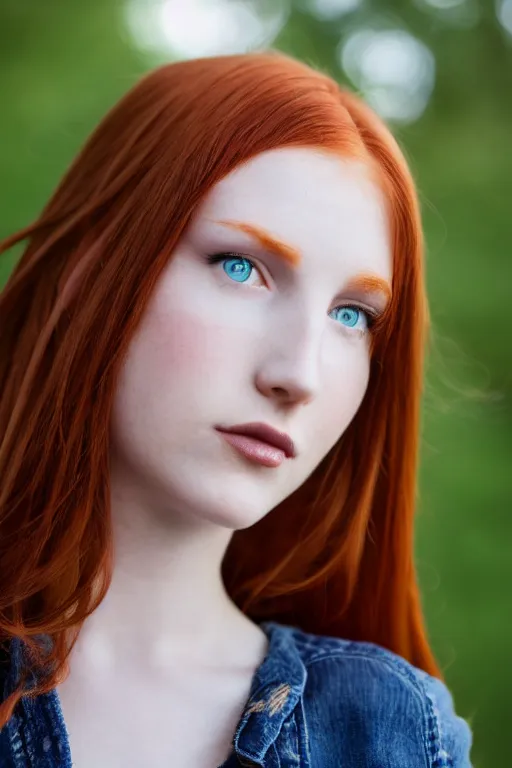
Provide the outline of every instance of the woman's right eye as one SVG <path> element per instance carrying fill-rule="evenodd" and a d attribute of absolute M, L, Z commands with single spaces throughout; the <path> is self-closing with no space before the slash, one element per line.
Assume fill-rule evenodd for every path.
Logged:
<path fill-rule="evenodd" d="M 247 257 L 234 253 L 222 253 L 207 256 L 206 261 L 211 266 L 224 262 L 223 267 L 224 271 L 229 278 L 234 282 L 245 284 L 247 280 L 251 275 L 253 270 L 259 271 L 258 267 Z"/>

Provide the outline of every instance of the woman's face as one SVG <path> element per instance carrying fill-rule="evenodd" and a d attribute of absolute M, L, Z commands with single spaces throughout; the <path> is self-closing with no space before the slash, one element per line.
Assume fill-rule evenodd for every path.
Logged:
<path fill-rule="evenodd" d="M 164 515 L 192 516 L 233 530 L 251 526 L 303 484 L 341 436 L 357 412 L 368 385 L 370 359 L 371 318 L 385 309 L 392 278 L 392 256 L 384 198 L 363 166 L 337 156 L 306 148 L 285 148 L 260 154 L 228 175 L 210 191 L 178 245 L 158 283 L 129 351 L 118 385 L 113 414 L 112 435 L 117 467 L 129 474 L 131 484 Z M 250 422 L 263 422 L 289 434 L 295 443 L 296 455 L 271 468 L 250 460 L 229 443 L 216 428 Z M 209 265 L 207 257 L 223 254 L 223 259 Z M 354 282 L 363 277 L 376 280 Z"/>

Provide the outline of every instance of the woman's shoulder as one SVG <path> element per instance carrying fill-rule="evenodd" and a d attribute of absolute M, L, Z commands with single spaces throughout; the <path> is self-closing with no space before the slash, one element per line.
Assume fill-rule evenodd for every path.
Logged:
<path fill-rule="evenodd" d="M 444 682 L 430 675 L 384 647 L 369 642 L 353 641 L 307 633 L 295 627 L 274 624 L 275 631 L 281 634 L 281 641 L 298 655 L 305 669 L 304 700 L 333 727 L 343 731 L 344 724 L 353 736 L 358 733 L 361 740 L 378 754 L 385 744 L 386 752 L 395 754 L 404 753 L 405 765 L 427 765 L 433 768 L 470 768 L 471 731 L 465 720 L 456 714 L 452 695 Z M 414 749 L 419 757 L 417 763 L 411 760 Z"/>

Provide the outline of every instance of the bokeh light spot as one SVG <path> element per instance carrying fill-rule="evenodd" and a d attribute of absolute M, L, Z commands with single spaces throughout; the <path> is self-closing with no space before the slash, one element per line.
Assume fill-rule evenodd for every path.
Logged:
<path fill-rule="evenodd" d="M 475 26 L 480 21 L 481 15 L 479 0 L 415 0 L 415 4 L 423 11 L 427 12 L 431 15 L 435 15 L 438 20 L 449 26 L 468 29 Z"/>
<path fill-rule="evenodd" d="M 304 0 L 303 7 L 312 15 L 322 20 L 328 20 L 333 19 L 355 10 L 362 4 L 362 0 Z"/>
<path fill-rule="evenodd" d="M 500 23 L 505 30 L 512 36 L 512 0 L 499 0 L 496 4 L 496 11 L 497 17 Z"/>
<path fill-rule="evenodd" d="M 422 1 L 435 8 L 444 10 L 445 9 L 449 9 L 464 4 L 467 0 L 424 0 Z"/>
<path fill-rule="evenodd" d="M 435 58 L 427 46 L 404 30 L 382 30 L 362 29 L 349 36 L 340 46 L 338 52 L 341 66 L 374 109 L 384 118 L 405 123 L 418 119 L 426 107 L 434 86 L 435 78 Z"/>
<path fill-rule="evenodd" d="M 180 60 L 204 56 L 241 53 L 269 46 L 285 24 L 289 14 L 289 1 L 283 0 L 213 0 L 129 0 L 124 8 L 127 26 L 136 45 L 144 51 L 167 58 L 171 56 Z"/>

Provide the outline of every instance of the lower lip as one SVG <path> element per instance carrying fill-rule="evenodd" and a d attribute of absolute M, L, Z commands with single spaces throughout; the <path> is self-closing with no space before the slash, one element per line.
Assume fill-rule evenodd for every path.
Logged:
<path fill-rule="evenodd" d="M 247 436 L 234 433 L 229 433 L 218 430 L 226 440 L 226 441 L 238 450 L 245 456 L 252 461 L 268 467 L 279 467 L 286 458 L 284 451 L 254 438 Z"/>

